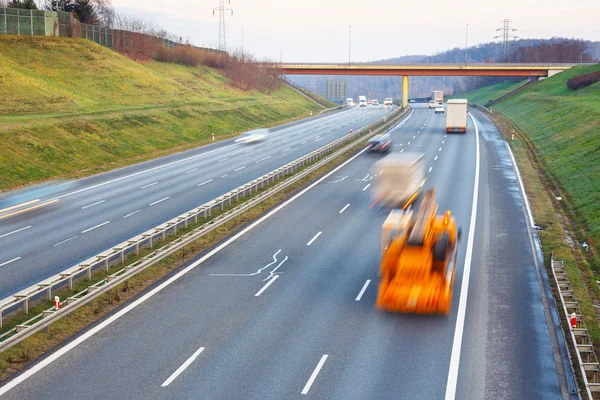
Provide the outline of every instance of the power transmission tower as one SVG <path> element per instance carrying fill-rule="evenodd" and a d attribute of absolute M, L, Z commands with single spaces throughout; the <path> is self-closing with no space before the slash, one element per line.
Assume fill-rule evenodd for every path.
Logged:
<path fill-rule="evenodd" d="M 218 49 L 222 51 L 226 51 L 226 42 L 225 21 L 225 16 L 226 12 L 231 12 L 231 15 L 233 15 L 233 9 L 229 8 L 225 6 L 225 0 L 219 0 L 219 7 L 213 9 L 213 15 L 215 15 L 215 11 L 219 11 L 219 32 Z M 228 0 L 228 4 L 230 4 L 230 0 Z"/>
<path fill-rule="evenodd" d="M 496 29 L 497 33 L 499 31 L 503 33 L 494 37 L 494 39 L 502 39 L 503 51 L 503 57 L 505 61 L 509 50 L 510 41 L 518 39 L 518 36 L 513 35 L 512 32 L 518 31 L 510 26 L 511 20 L 505 19 L 501 21 L 504 27 Z"/>

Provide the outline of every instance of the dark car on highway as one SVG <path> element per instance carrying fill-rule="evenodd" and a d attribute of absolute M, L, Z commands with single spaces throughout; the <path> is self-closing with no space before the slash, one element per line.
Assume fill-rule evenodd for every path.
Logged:
<path fill-rule="evenodd" d="M 391 137 L 387 133 L 382 135 L 376 135 L 368 141 L 369 150 L 368 148 L 368 152 L 387 153 L 391 151 Z"/>

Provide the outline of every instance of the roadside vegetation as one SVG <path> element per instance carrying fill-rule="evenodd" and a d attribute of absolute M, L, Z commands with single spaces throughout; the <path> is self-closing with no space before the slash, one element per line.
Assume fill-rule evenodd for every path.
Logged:
<path fill-rule="evenodd" d="M 507 94 L 523 85 L 525 82 L 522 81 L 518 82 L 507 81 L 484 87 L 480 89 L 451 96 L 449 99 L 456 98 L 467 99 L 469 103 L 477 104 L 486 107 L 492 102 Z"/>
<path fill-rule="evenodd" d="M 59 177 L 72 178 L 89 175 L 209 143 L 213 132 L 218 141 L 252 128 L 272 126 L 310 115 L 323 108 L 284 85 L 269 92 L 251 89 L 243 90 L 232 86 L 229 79 L 216 70 L 202 65 L 192 66 L 154 61 L 137 62 L 87 40 L 46 37 L 0 36 L 0 158 L 0 192 L 31 183 Z"/>

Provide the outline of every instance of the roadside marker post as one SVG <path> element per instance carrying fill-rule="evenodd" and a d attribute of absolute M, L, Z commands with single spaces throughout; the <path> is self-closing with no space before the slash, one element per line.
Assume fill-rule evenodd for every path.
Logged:
<path fill-rule="evenodd" d="M 512 140 L 514 141 L 515 132 L 516 131 L 512 130 Z"/>
<path fill-rule="evenodd" d="M 573 312 L 570 316 L 570 321 L 572 329 L 575 329 L 577 326 L 577 317 L 575 312 Z"/>
<path fill-rule="evenodd" d="M 215 139 L 215 136 L 213 132 L 212 134 L 212 139 L 213 143 Z"/>
<path fill-rule="evenodd" d="M 60 309 L 60 305 L 61 305 L 59 296 L 55 296 L 54 301 L 54 307 L 57 311 L 58 310 Z"/>

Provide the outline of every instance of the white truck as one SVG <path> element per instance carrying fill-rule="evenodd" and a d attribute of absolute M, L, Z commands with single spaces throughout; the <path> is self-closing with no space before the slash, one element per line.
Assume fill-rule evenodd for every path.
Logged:
<path fill-rule="evenodd" d="M 374 177 L 373 194 L 375 202 L 382 207 L 401 208 L 415 195 L 424 182 L 425 177 L 424 154 L 420 153 L 393 153 L 385 157 L 373 165 L 371 175 Z"/>
<path fill-rule="evenodd" d="M 367 107 L 367 101 L 366 96 L 359 96 L 359 107 Z"/>
<path fill-rule="evenodd" d="M 384 104 L 385 106 L 389 106 L 393 105 L 393 99 L 391 98 L 385 98 L 384 100 Z"/>
<path fill-rule="evenodd" d="M 349 106 L 354 106 L 355 104 L 353 98 L 346 98 L 346 105 Z"/>
<path fill-rule="evenodd" d="M 431 100 L 435 101 L 436 103 L 440 105 L 443 104 L 443 91 L 437 90 L 436 91 L 432 91 L 431 96 Z"/>
<path fill-rule="evenodd" d="M 447 101 L 446 114 L 446 132 L 460 132 L 465 133 L 467 128 L 467 118 L 468 114 L 467 105 L 467 99 L 452 99 Z"/>

